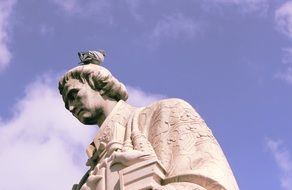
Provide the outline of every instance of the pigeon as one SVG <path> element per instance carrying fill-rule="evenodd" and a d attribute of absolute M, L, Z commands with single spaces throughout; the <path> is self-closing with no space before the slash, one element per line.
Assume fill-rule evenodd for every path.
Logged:
<path fill-rule="evenodd" d="M 79 56 L 81 62 L 78 64 L 82 65 L 91 64 L 101 65 L 104 60 L 105 56 L 106 55 L 104 50 L 99 50 L 97 51 L 92 51 L 82 52 L 78 52 L 78 56 Z"/>

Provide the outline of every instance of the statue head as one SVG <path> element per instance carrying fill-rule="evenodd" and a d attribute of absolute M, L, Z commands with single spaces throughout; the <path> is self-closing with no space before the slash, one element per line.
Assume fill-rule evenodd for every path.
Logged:
<path fill-rule="evenodd" d="M 124 85 L 120 82 L 106 69 L 98 65 L 92 64 L 87 64 L 78 66 L 70 70 L 60 79 L 59 84 L 59 91 L 62 96 L 65 103 L 65 107 L 80 121 L 85 124 L 100 124 L 104 120 L 106 116 L 106 112 L 112 111 L 106 109 L 111 109 L 110 105 L 113 105 L 120 100 L 127 100 L 128 96 L 127 90 Z"/>

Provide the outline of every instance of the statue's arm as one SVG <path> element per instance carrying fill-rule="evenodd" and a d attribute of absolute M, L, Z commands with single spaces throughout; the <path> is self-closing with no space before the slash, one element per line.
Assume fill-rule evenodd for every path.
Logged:
<path fill-rule="evenodd" d="M 215 190 L 220 189 L 238 190 L 238 187 L 228 163 L 220 146 L 211 131 L 198 113 L 189 104 L 182 100 L 171 100 L 168 102 L 164 102 L 160 106 L 154 118 L 152 129 L 150 136 L 150 141 L 153 146 L 158 157 L 165 169 L 167 174 L 166 185 L 161 187 L 167 189 L 199 189 L 197 190 L 211 189 Z"/>

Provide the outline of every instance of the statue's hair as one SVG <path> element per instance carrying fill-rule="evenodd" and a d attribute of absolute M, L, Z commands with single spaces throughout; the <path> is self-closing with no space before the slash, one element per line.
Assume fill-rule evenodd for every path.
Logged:
<path fill-rule="evenodd" d="M 86 84 L 86 83 L 94 90 L 99 91 L 99 93 L 113 99 L 117 101 L 122 100 L 127 100 L 128 96 L 128 94 L 125 85 L 120 82 L 106 69 L 105 68 L 98 65 L 92 64 L 89 64 L 85 65 L 81 65 L 74 68 L 70 70 L 60 79 L 59 84 L 59 90 L 60 94 L 63 94 L 64 87 L 67 81 L 71 79 L 76 79 L 80 81 L 81 83 Z"/>

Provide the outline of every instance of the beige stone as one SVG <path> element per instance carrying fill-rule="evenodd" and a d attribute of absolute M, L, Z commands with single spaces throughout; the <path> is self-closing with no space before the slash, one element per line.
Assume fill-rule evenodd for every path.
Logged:
<path fill-rule="evenodd" d="M 239 190 L 238 186 L 224 154 L 214 136 L 204 121 L 191 105 L 180 99 L 168 99 L 155 102 L 147 107 L 137 108 L 130 105 L 125 102 L 128 96 L 125 86 L 112 76 L 110 72 L 103 67 L 91 63 L 78 66 L 67 72 L 64 77 L 60 80 L 59 89 L 65 103 L 66 108 L 81 122 L 85 124 L 98 124 L 100 128 L 92 142 L 87 149 L 89 171 L 83 177 L 78 185 L 74 185 L 73 190 L 105 190 L 166 189 L 173 189 L 220 190 Z"/>

